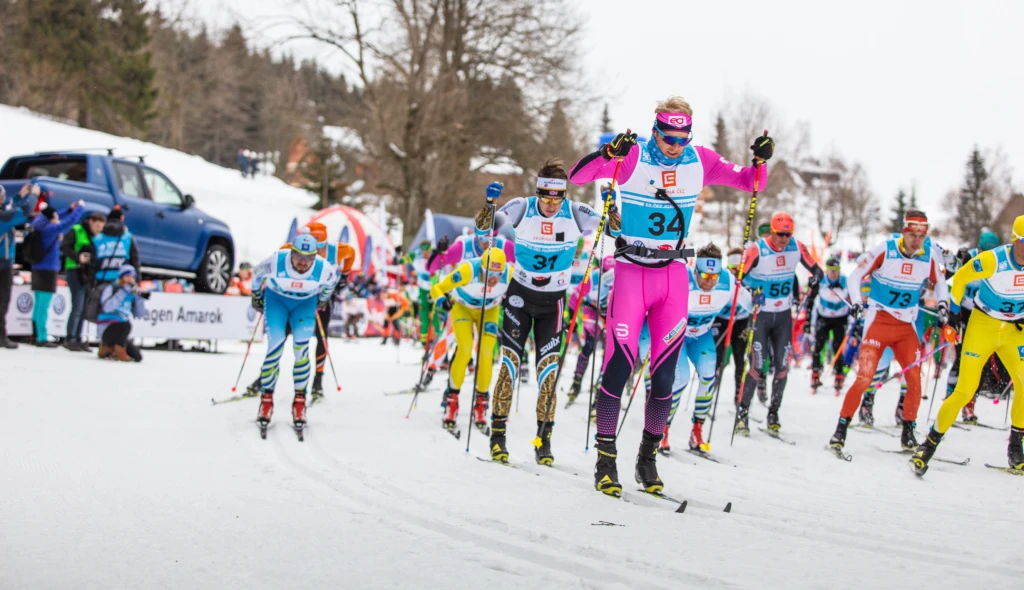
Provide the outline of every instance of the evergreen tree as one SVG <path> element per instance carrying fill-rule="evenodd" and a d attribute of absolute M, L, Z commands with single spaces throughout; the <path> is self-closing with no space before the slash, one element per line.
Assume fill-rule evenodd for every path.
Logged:
<path fill-rule="evenodd" d="M 601 131 L 604 133 L 609 133 L 613 131 L 607 103 L 606 102 L 603 109 L 601 125 Z"/>
<path fill-rule="evenodd" d="M 303 188 L 318 196 L 320 200 L 313 208 L 324 208 L 333 203 L 340 203 L 342 198 L 345 194 L 345 184 L 341 182 L 341 177 L 344 171 L 344 167 L 332 141 L 321 132 L 314 141 L 309 152 L 305 156 L 299 166 L 306 181 Z"/>
<path fill-rule="evenodd" d="M 898 192 L 896 199 L 896 202 L 892 210 L 891 224 L 890 228 L 892 232 L 897 233 L 901 232 L 903 227 L 903 221 L 904 215 L 907 209 L 906 194 L 902 187 Z"/>
<path fill-rule="evenodd" d="M 912 187 L 909 204 L 909 208 L 918 209 L 918 205 L 916 195 L 916 187 Z"/>
<path fill-rule="evenodd" d="M 992 221 L 992 216 L 989 204 L 992 194 L 991 186 L 988 182 L 989 175 L 985 167 L 985 162 L 976 146 L 966 164 L 965 180 L 960 190 L 957 205 L 957 215 L 961 239 L 967 243 L 972 244 L 977 243 L 981 233 Z"/>
<path fill-rule="evenodd" d="M 152 54 L 146 49 L 150 41 L 148 22 L 149 14 L 145 9 L 146 0 L 104 0 L 102 6 L 108 43 L 103 46 L 103 52 L 112 71 L 109 79 L 110 85 L 103 93 L 114 116 L 123 120 L 134 129 L 145 129 L 156 115 L 154 108 L 158 92 L 154 85 L 156 71 L 152 64 Z"/>

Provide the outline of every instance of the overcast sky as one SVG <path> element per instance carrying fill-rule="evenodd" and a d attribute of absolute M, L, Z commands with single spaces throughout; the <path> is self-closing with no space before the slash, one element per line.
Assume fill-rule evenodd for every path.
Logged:
<path fill-rule="evenodd" d="M 920 204 L 937 215 L 942 194 L 960 184 L 969 152 L 976 143 L 983 149 L 1001 147 L 1014 170 L 1014 183 L 1020 190 L 1024 157 L 1024 67 L 1020 50 L 1024 20 L 1024 1 L 1004 0 L 942 1 L 904 0 L 840 2 L 817 0 L 729 1 L 723 0 L 578 0 L 579 10 L 587 17 L 584 58 L 587 77 L 610 89 L 609 107 L 614 127 L 649 131 L 655 102 L 674 93 L 684 96 L 694 107 L 696 142 L 710 144 L 714 117 L 730 97 L 747 91 L 769 100 L 783 121 L 809 123 L 813 153 L 835 152 L 863 164 L 878 195 L 887 208 L 899 187 L 916 186 Z M 194 10 L 214 26 L 227 26 L 240 15 L 253 19 L 294 4 L 287 0 L 205 0 L 193 3 Z M 316 51 L 322 59 L 330 54 L 306 47 L 294 51 L 300 54 Z"/>

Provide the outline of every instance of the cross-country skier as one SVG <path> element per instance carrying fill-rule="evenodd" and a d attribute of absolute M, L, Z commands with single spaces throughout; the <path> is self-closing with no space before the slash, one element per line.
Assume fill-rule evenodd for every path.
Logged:
<path fill-rule="evenodd" d="M 411 265 L 416 278 L 416 283 L 419 289 L 416 310 L 419 320 L 419 342 L 425 346 L 427 340 L 427 336 L 432 323 L 436 334 L 440 328 L 436 314 L 432 322 L 430 315 L 431 304 L 429 295 L 432 283 L 432 274 L 428 267 L 428 263 L 431 256 L 431 242 L 425 239 L 420 242 L 419 247 L 415 254 L 406 257 L 406 261 Z"/>
<path fill-rule="evenodd" d="M 705 185 L 723 185 L 752 192 L 758 167 L 733 165 L 711 149 L 691 144 L 692 108 L 680 97 L 673 97 L 657 105 L 651 137 L 643 146 L 637 145 L 636 134 L 622 133 L 576 164 L 570 178 L 579 185 L 615 175 L 618 158 L 622 158 L 618 178 L 623 211 L 622 238 L 616 241 L 616 277 L 609 311 L 602 384 L 597 397 L 597 464 L 595 470 L 595 488 L 606 494 L 621 495 L 616 463 L 616 436 L 622 392 L 638 360 L 638 342 L 643 324 L 648 322 L 652 343 L 651 359 L 652 393 L 645 408 L 645 425 L 634 474 L 645 490 L 655 494 L 664 488 L 656 467 L 657 453 L 671 405 L 674 376 L 687 315 L 689 279 L 684 261 L 689 252 L 684 247 L 697 197 Z M 757 137 L 751 147 L 758 166 L 773 155 L 774 141 L 768 137 Z M 760 169 L 761 190 L 767 182 L 767 169 Z"/>
<path fill-rule="evenodd" d="M 751 357 L 736 415 L 735 432 L 745 435 L 749 434 L 748 416 L 750 403 L 762 374 L 766 350 L 771 350 L 774 373 L 766 423 L 768 430 L 776 432 L 781 429 L 778 413 L 783 400 L 792 347 L 793 327 L 792 307 L 794 303 L 793 288 L 797 265 L 802 265 L 811 273 L 808 281 L 807 306 L 812 306 L 816 296 L 818 283 L 824 273 L 803 243 L 793 238 L 795 225 L 791 215 L 778 211 L 771 219 L 770 235 L 750 245 L 744 255 L 744 285 L 755 292 L 754 302 L 759 305 L 757 319 L 753 327 Z"/>
<path fill-rule="evenodd" d="M 317 240 L 310 233 L 309 228 L 304 228 L 294 240 L 290 251 L 279 251 L 258 265 L 254 272 L 252 303 L 254 309 L 265 312 L 265 323 L 268 336 L 267 354 L 261 369 L 261 400 L 257 419 L 264 431 L 273 413 L 273 396 L 279 371 L 279 365 L 286 338 L 286 326 L 291 329 L 295 357 L 293 375 L 295 393 L 292 408 L 293 422 L 299 430 L 306 423 L 305 408 L 306 387 L 310 376 L 309 341 L 316 331 L 316 315 L 318 308 L 327 307 L 337 282 L 336 267 L 317 254 Z"/>
<path fill-rule="evenodd" d="M 431 288 L 430 297 L 434 304 L 450 308 L 450 316 L 457 342 L 455 356 L 450 366 L 448 388 L 445 394 L 446 412 L 443 421 L 444 428 L 454 433 L 459 407 L 459 395 L 474 348 L 474 332 L 479 330 L 482 321 L 483 330 L 480 335 L 479 355 L 475 377 L 475 400 L 472 412 L 474 425 L 481 428 L 486 424 L 486 415 L 488 392 L 490 386 L 494 352 L 498 333 L 498 319 L 502 299 L 508 288 L 512 268 L 507 264 L 504 252 L 497 248 L 488 248 L 481 257 L 463 261 L 449 274 Z"/>
<path fill-rule="evenodd" d="M 598 335 L 603 327 L 607 311 L 607 306 L 614 279 L 614 266 L 615 260 L 613 256 L 606 256 L 602 262 L 603 273 L 597 269 L 591 269 L 591 277 L 588 284 L 588 290 L 583 300 L 580 319 L 584 335 L 584 341 L 577 362 L 571 387 L 568 396 L 570 403 L 574 402 L 580 392 L 584 374 L 589 363 L 591 355 L 595 352 Z M 577 297 L 577 290 L 570 293 L 569 308 L 574 310 L 579 304 Z"/>
<path fill-rule="evenodd" d="M 833 355 L 837 355 L 833 368 L 834 372 L 834 383 L 837 396 L 841 390 L 845 377 L 845 367 L 840 348 L 845 339 L 851 306 L 847 281 L 840 271 L 840 262 L 838 256 L 832 256 L 826 260 L 826 276 L 820 287 L 813 308 L 813 318 L 814 342 L 812 352 L 812 367 L 811 386 L 814 393 L 821 384 L 820 375 L 823 365 L 821 354 L 831 334 L 831 349 Z"/>
<path fill-rule="evenodd" d="M 720 389 L 724 368 L 728 363 L 727 352 L 731 346 L 732 361 L 734 365 L 734 382 L 735 390 L 733 399 L 739 399 L 747 341 L 750 335 L 749 324 L 753 306 L 751 292 L 736 281 L 732 281 L 739 290 L 732 334 L 729 342 L 725 341 L 732 309 L 731 304 L 723 309 L 713 322 L 711 330 L 716 343 L 716 391 Z M 727 255 L 726 265 L 729 272 L 733 277 L 737 277 L 743 250 L 737 247 L 730 250 Z"/>
<path fill-rule="evenodd" d="M 579 238 L 586 232 L 595 232 L 602 216 L 590 207 L 567 199 L 567 174 L 561 159 L 548 159 L 539 171 L 535 196 L 515 198 L 496 211 L 493 200 L 500 196 L 502 185 L 492 182 L 486 193 L 487 203 L 476 218 L 476 232 L 485 232 L 492 226 L 511 229 L 514 237 L 517 264 L 507 293 L 501 330 L 502 362 L 494 392 L 490 445 L 492 459 L 507 462 L 506 429 L 515 381 L 524 354 L 525 344 L 532 331 L 536 347 L 536 368 L 539 393 L 536 408 L 537 426 L 541 444 L 535 448 L 535 458 L 539 464 L 553 463 L 550 440 L 557 401 L 555 397 L 555 380 L 563 329 L 563 307 Z M 613 235 L 618 235 L 619 219 L 617 211 L 612 211 L 607 229 Z"/>
<path fill-rule="evenodd" d="M 978 253 L 953 276 L 952 298 L 954 327 L 959 317 L 957 307 L 962 303 L 966 287 L 976 281 L 980 283 L 964 334 L 959 376 L 953 394 L 944 401 L 939 410 L 937 419 L 925 440 L 917 449 L 911 461 L 916 472 L 923 475 L 938 445 L 960 411 L 975 395 L 983 368 L 993 352 L 1000 357 L 1009 371 L 1016 392 L 1024 391 L 1024 363 L 1021 352 L 1024 347 L 1024 245 L 1024 215 L 1013 222 L 1013 243 Z M 1024 403 L 1017 394 L 1010 409 L 1011 427 L 1007 454 L 1009 468 L 1016 474 L 1024 474 Z"/>
<path fill-rule="evenodd" d="M 910 209 L 904 214 L 902 237 L 890 237 L 870 251 L 868 259 L 858 266 L 848 280 L 857 286 L 865 276 L 871 275 L 870 302 L 865 306 L 858 288 L 850 291 L 854 320 L 864 314 L 866 329 L 859 352 L 859 365 L 856 380 L 846 394 L 836 429 L 829 444 L 839 454 L 845 443 L 848 427 L 864 392 L 871 383 L 881 356 L 886 347 L 892 347 L 895 359 L 902 367 L 910 367 L 921 357 L 922 349 L 915 323 L 919 312 L 920 291 L 926 282 L 934 283 L 939 302 L 937 325 L 941 331 L 948 319 L 947 288 L 941 262 L 926 242 L 929 226 L 926 214 L 918 209 Z M 917 446 L 914 430 L 921 394 L 920 366 L 916 366 L 904 373 L 908 388 L 904 405 L 901 443 L 906 450 Z"/>

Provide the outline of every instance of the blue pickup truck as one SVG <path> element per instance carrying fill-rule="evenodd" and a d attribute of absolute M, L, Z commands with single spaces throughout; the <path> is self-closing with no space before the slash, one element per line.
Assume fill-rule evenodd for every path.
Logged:
<path fill-rule="evenodd" d="M 84 201 L 86 210 L 107 213 L 117 204 L 123 209 L 126 225 L 136 238 L 144 274 L 194 279 L 197 290 L 221 294 L 228 286 L 234 258 L 234 246 L 228 225 L 196 208 L 193 196 L 181 192 L 167 176 L 142 161 L 116 157 L 109 150 L 106 155 L 86 153 L 40 153 L 10 158 L 0 171 L 0 183 L 10 195 L 15 195 L 27 181 L 40 185 L 46 200 L 60 210 L 80 199 Z"/>

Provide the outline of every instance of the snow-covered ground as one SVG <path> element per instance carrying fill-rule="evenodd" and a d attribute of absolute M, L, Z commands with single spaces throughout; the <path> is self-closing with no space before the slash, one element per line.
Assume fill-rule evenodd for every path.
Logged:
<path fill-rule="evenodd" d="M 522 386 L 520 410 L 510 422 L 510 450 L 517 469 L 475 460 L 487 456 L 487 438 L 476 431 L 466 454 L 468 399 L 463 400 L 461 441 L 441 431 L 438 386 L 422 396 L 410 419 L 404 418 L 412 396 L 383 394 L 409 386 L 417 377 L 419 355 L 412 347 L 382 347 L 375 341 L 331 343 L 343 390 L 310 410 L 306 441 L 299 443 L 290 428 L 290 369 L 281 379 L 274 424 L 264 442 L 254 424 L 256 399 L 211 407 L 210 396 L 226 396 L 243 357 L 244 345 L 222 346 L 222 354 L 147 352 L 143 365 L 103 363 L 83 353 L 27 348 L 0 353 L 5 369 L 0 384 L 0 586 L 8 588 L 453 588 L 465 585 L 478 588 L 952 588 L 1019 587 L 1024 573 L 1019 551 L 1024 535 L 1024 509 L 1019 501 L 1022 480 L 982 467 L 983 462 L 1005 464 L 1006 432 L 980 429 L 950 431 L 937 456 L 972 459 L 968 467 L 934 463 L 924 480 L 914 477 L 902 456 L 880 452 L 899 443 L 885 434 L 851 430 L 847 447 L 854 461 L 841 462 L 822 450 L 834 427 L 840 401 L 827 389 L 811 397 L 807 370 L 793 369 L 782 414 L 783 432 L 797 444 L 789 447 L 758 432 L 729 446 L 727 426 L 732 420 L 727 399 L 712 444 L 723 465 L 681 453 L 689 426 L 688 413 L 679 414 L 673 439 L 680 452 L 658 461 L 667 494 L 691 501 L 686 514 L 621 502 L 592 491 L 593 448 L 585 454 L 586 403 L 559 412 L 553 443 L 559 471 L 533 464 L 535 386 Z M 632 466 L 643 422 L 639 398 L 627 419 L 619 444 L 621 481 L 632 491 Z M 879 424 L 889 424 L 898 389 L 893 381 L 879 396 L 876 408 Z M 1002 426 L 1004 406 L 982 400 L 977 407 L 982 421 Z M 242 382 L 255 378 L 264 349 L 255 346 Z M 755 402 L 752 415 L 763 420 L 765 410 Z M 730 369 L 722 390 L 733 391 Z M 731 500 L 731 514 L 720 511 Z"/>
<path fill-rule="evenodd" d="M 255 178 L 242 178 L 238 170 L 221 167 L 199 157 L 149 143 L 86 129 L 58 122 L 24 109 L 0 104 L 0 163 L 12 156 L 29 154 L 42 151 L 79 150 L 90 148 L 114 148 L 117 156 L 144 156 L 147 164 L 164 172 L 184 193 L 194 195 L 198 208 L 229 224 L 235 243 L 235 262 L 249 261 L 254 264 L 278 248 L 287 235 L 293 217 L 304 223 L 312 214 L 317 198 L 304 190 L 293 187 L 274 177 L 259 175 Z"/>

